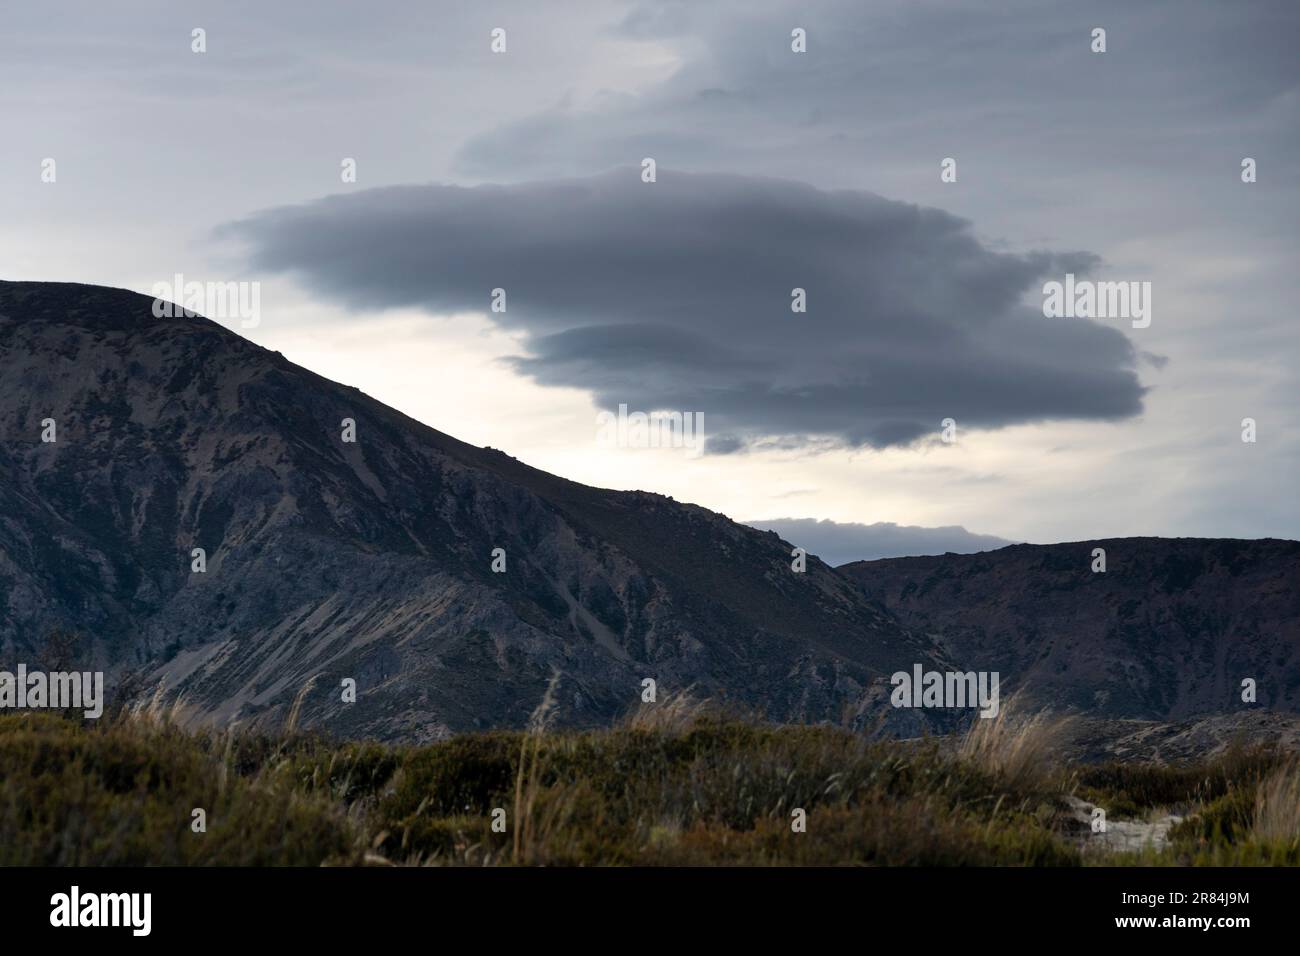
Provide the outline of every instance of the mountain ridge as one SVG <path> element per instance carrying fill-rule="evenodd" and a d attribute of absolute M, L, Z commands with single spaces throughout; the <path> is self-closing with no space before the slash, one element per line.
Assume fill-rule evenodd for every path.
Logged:
<path fill-rule="evenodd" d="M 842 723 L 906 736 L 947 731 L 971 715 L 890 708 L 888 675 L 913 668 L 1000 671 L 1003 693 L 1106 721 L 1186 721 L 1259 710 L 1300 711 L 1300 544 L 1279 539 L 1112 539 L 855 562 L 833 569 L 810 554 L 805 574 L 791 570 L 791 543 L 701 507 L 651 492 L 591 488 L 445 434 L 349 386 L 330 381 L 201 317 L 155 318 L 146 295 L 76 284 L 0 282 L 0 660 L 34 659 L 51 629 L 74 629 L 86 639 L 85 656 L 117 677 L 183 702 L 194 723 L 277 725 L 296 709 L 301 723 L 345 736 L 422 742 L 475 728 L 524 725 L 558 672 L 556 719 L 570 726 L 605 726 L 638 706 L 646 677 L 663 696 L 691 690 L 774 720 Z M 1258 679 L 1259 702 L 1239 701 L 1242 677 Z M 1089 571 L 1094 547 L 1107 550 L 1108 572 Z M 357 703 L 340 700 L 343 679 L 357 681 Z M 206 550 L 206 571 L 190 571 L 195 547 Z M 506 573 L 490 569 L 497 547 L 506 549 Z M 44 420 L 56 422 L 57 442 L 41 441 Z M 356 442 L 342 441 L 343 419 L 355 422 Z"/>
<path fill-rule="evenodd" d="M 1077 710 L 1135 719 L 1182 720 L 1199 715 L 1255 708 L 1294 713 L 1300 709 L 1300 542 L 1283 539 L 1220 539 L 1135 537 L 1042 545 L 1016 544 L 990 552 L 882 559 L 839 567 L 906 625 L 931 636 L 948 653 L 976 665 L 1003 669 L 1009 690 L 1022 685 L 1034 699 Z M 1242 679 L 1256 680 L 1258 700 L 1252 706 L 1241 700 Z M 1093 550 L 1105 550 L 1107 571 L 1092 572 Z"/>
<path fill-rule="evenodd" d="M 303 687 L 302 720 L 340 733 L 419 740 L 480 726 L 520 725 L 537 704 L 553 671 L 561 672 L 559 719 L 579 725 L 609 722 L 637 703 L 646 676 L 670 694 L 689 687 L 783 719 L 866 721 L 883 698 L 882 676 L 930 656 L 927 643 L 908 633 L 828 566 L 811 559 L 806 575 L 790 570 L 790 545 L 710 511 L 653 494 L 589 488 L 447 436 L 347 386 L 333 383 L 202 318 L 154 319 L 148 296 L 75 284 L 0 283 L 0 427 L 5 493 L 0 499 L 0 646 L 7 655 L 33 650 L 38 631 L 61 625 L 87 633 L 98 661 L 143 672 L 168 695 L 183 695 L 199 720 L 279 720 Z M 345 676 L 358 681 L 358 704 L 342 705 L 336 688 Z M 207 571 L 188 570 L 193 547 L 206 548 Z M 506 548 L 507 573 L 489 570 L 495 547 Z M 57 442 L 40 443 L 41 421 L 57 422 Z M 357 442 L 342 442 L 342 420 L 355 420 Z M 920 727 L 917 716 L 885 714 L 885 718 Z"/>

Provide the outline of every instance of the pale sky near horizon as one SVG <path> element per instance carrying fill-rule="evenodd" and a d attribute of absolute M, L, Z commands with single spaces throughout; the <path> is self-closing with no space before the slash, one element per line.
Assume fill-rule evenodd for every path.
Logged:
<path fill-rule="evenodd" d="M 146 292 L 180 272 L 189 280 L 261 282 L 261 324 L 239 334 L 457 437 L 590 485 L 653 490 L 746 520 L 788 518 L 964 528 L 1006 539 L 1045 542 L 1139 535 L 1300 538 L 1296 225 L 1299 218 L 1300 5 L 1285 2 L 1005 3 L 725 0 L 709 3 L 128 3 L 112 6 L 80 1 L 9 9 L 0 42 L 0 278 L 92 282 Z M 719 453 L 602 447 L 595 416 L 624 398 L 633 408 L 699 411 Z M 1043 317 L 1041 285 L 1070 269 L 1097 280 L 1151 282 L 1152 323 Z M 790 313 L 790 287 L 808 287 L 808 313 Z M 491 288 L 509 291 L 507 315 L 488 311 Z M 639 181 L 642 158 L 656 158 L 657 183 Z M 956 443 L 938 441 L 944 416 L 957 421 Z M 356 158 L 357 183 L 340 181 L 343 158 Z M 940 182 L 943 158 L 956 158 L 957 182 Z M 1258 182 L 1242 183 L 1242 158 L 1256 160 Z M 790 50 L 794 27 L 806 29 L 807 53 Z M 1093 28 L 1106 29 L 1107 52 L 1091 52 Z M 191 52 L 192 29 L 205 29 L 207 53 Z M 43 159 L 57 160 L 57 182 L 41 182 Z M 495 27 L 506 29 L 506 53 L 489 49 Z M 1256 419 L 1257 442 L 1240 440 L 1245 417 Z"/>

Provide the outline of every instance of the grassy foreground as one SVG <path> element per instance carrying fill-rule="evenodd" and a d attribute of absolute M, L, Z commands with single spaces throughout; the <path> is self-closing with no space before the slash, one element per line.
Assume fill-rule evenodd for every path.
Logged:
<path fill-rule="evenodd" d="M 965 739 L 943 743 L 876 742 L 829 727 L 761 726 L 667 711 L 660 718 L 640 715 L 621 728 L 596 732 L 489 732 L 420 747 L 334 742 L 292 731 L 275 737 L 234 732 L 187 732 L 156 716 L 121 716 L 88 724 L 44 712 L 0 715 L 0 865 L 219 865 L 546 864 L 550 865 L 845 864 L 903 865 L 1300 864 L 1300 771 L 1294 757 L 1261 750 L 1235 752 L 1212 763 L 1174 767 L 1122 764 L 1069 767 L 1053 763 L 1058 723 L 1044 719 L 980 721 Z M 1079 819 L 1077 798 L 1104 808 L 1110 825 L 1175 813 L 1184 817 L 1160 849 L 1118 853 Z M 207 829 L 196 833 L 194 810 L 203 809 Z M 792 826 L 799 808 L 807 815 L 802 833 Z"/>

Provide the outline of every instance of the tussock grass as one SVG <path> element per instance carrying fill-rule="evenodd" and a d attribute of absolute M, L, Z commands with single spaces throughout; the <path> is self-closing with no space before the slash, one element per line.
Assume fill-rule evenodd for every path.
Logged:
<path fill-rule="evenodd" d="M 1259 785 L 1256 791 L 1252 829 L 1253 838 L 1261 842 L 1276 843 L 1293 848 L 1300 844 L 1300 762 L 1290 761 L 1272 771 Z"/>
<path fill-rule="evenodd" d="M 354 836 L 339 804 L 299 789 L 269 769 L 246 776 L 228 774 L 229 764 L 214 753 L 218 738 L 199 739 L 175 728 L 134 719 L 90 729 L 60 716 L 27 713 L 0 718 L 0 865 L 275 865 L 315 865 L 325 858 L 348 854 Z M 195 807 L 206 811 L 206 833 L 196 833 L 190 828 Z"/>
<path fill-rule="evenodd" d="M 1260 751 L 1192 767 L 1060 767 L 1052 754 L 1065 725 L 1046 715 L 983 720 L 958 741 L 882 742 L 838 728 L 745 724 L 688 698 L 655 718 L 646 713 L 608 731 L 553 731 L 545 699 L 526 730 L 469 734 L 420 748 L 331 741 L 287 727 L 278 735 L 182 730 L 183 713 L 161 706 L 90 724 L 52 714 L 0 715 L 0 864 L 584 865 L 811 864 L 920 865 L 1075 865 L 1111 862 L 1296 862 L 1295 765 Z M 1199 808 L 1167 850 L 1140 858 L 1083 855 L 1063 795 L 1084 789 L 1105 807 L 1128 801 L 1139 814 L 1179 801 Z M 194 806 L 207 809 L 208 831 L 199 835 L 189 829 Z M 506 810 L 506 832 L 492 831 L 493 809 Z M 806 813 L 806 832 L 791 829 L 797 810 Z"/>
<path fill-rule="evenodd" d="M 1058 756 L 1074 723 L 1073 717 L 1055 716 L 1047 711 L 1024 715 L 1018 713 L 1017 702 L 1014 698 L 1003 703 L 996 716 L 989 718 L 975 718 L 961 741 L 958 751 L 961 758 L 981 767 L 1013 788 L 1041 787 L 1056 773 Z"/>
<path fill-rule="evenodd" d="M 693 689 L 689 688 L 681 692 L 667 696 L 664 700 L 651 703 L 641 701 L 625 720 L 625 726 L 638 730 L 675 734 L 684 732 L 706 716 L 721 713 L 707 698 L 701 698 L 695 695 Z"/>

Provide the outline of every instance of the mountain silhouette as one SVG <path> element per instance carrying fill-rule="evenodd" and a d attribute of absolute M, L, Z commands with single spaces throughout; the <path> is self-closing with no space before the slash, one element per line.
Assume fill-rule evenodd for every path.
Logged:
<path fill-rule="evenodd" d="M 288 718 L 344 736 L 421 742 L 476 728 L 523 726 L 555 677 L 555 720 L 567 726 L 605 726 L 638 707 L 648 679 L 661 698 L 689 691 L 777 721 L 831 722 L 907 735 L 944 731 L 970 714 L 891 708 L 889 676 L 915 667 L 1001 673 L 1003 695 L 1092 717 L 1116 734 L 1164 740 L 1150 722 L 1182 721 L 1218 735 L 1240 715 L 1300 712 L 1300 542 L 1135 538 L 858 562 L 834 569 L 810 555 L 804 573 L 793 571 L 791 543 L 708 510 L 649 492 L 594 489 L 530 467 L 500 451 L 462 443 L 344 385 L 322 378 L 202 317 L 155 318 L 151 298 L 123 290 L 59 283 L 0 282 L 0 667 L 36 661 L 54 632 L 80 636 L 82 663 L 107 670 L 111 683 L 182 702 L 192 721 L 279 726 Z M 1107 551 L 1107 572 L 1090 570 L 1095 547 Z M 1244 680 L 1255 681 L 1257 701 L 1242 701 Z"/>
<path fill-rule="evenodd" d="M 1300 542 L 1274 539 L 1247 540 L 1137 537 L 1045 545 L 1015 545 L 980 554 L 897 558 L 851 563 L 838 570 L 862 584 L 866 595 L 880 602 L 905 626 L 932 637 L 946 655 L 973 669 L 998 670 L 1005 675 L 1004 691 L 1020 690 L 1035 703 L 1109 717 L 1179 721 L 1203 715 L 1264 710 L 1277 713 L 1300 713 Z M 1105 551 L 1106 571 L 1093 572 L 1093 551 Z M 1246 679 L 1254 682 L 1255 702 L 1243 701 Z"/>
<path fill-rule="evenodd" d="M 557 672 L 556 717 L 568 726 L 607 724 L 639 705 L 647 678 L 660 696 L 690 690 L 778 720 L 866 723 L 884 719 L 913 732 L 932 716 L 888 707 L 888 674 L 933 659 L 930 641 L 905 629 L 847 578 L 812 557 L 804 574 L 792 570 L 791 544 L 705 509 L 653 493 L 594 489 L 533 469 L 500 451 L 471 446 L 414 420 L 348 386 L 326 380 L 204 318 L 155 318 L 149 296 L 78 284 L 0 282 L 0 650 L 6 663 L 33 658 L 52 629 L 75 630 L 95 664 L 184 703 L 195 721 L 282 722 L 301 695 L 299 722 L 344 735 L 419 741 L 473 728 L 523 725 Z M 342 700 L 346 679 L 356 681 L 356 702 Z M 504 549 L 505 572 L 493 571 L 494 550 Z M 355 442 L 344 441 L 345 419 L 354 423 Z M 195 571 L 195 549 L 204 549 L 205 570 Z"/>

